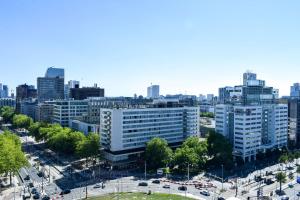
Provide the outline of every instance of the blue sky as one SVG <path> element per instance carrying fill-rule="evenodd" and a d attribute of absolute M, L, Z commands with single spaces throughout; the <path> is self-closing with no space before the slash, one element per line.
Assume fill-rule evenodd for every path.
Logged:
<path fill-rule="evenodd" d="M 258 73 L 259 78 L 267 80 L 267 85 L 279 88 L 281 95 L 289 94 L 289 88 L 292 83 L 300 81 L 300 1 L 252 0 L 245 1 L 219 0 L 179 0 L 75 0 L 1 0 L 0 5 L 0 81 L 12 87 L 23 83 L 36 84 L 36 77 L 44 75 L 47 67 L 54 66 L 66 68 L 66 80 L 74 79 L 79 80 L 87 86 L 97 83 L 106 89 L 106 94 L 110 96 L 131 96 L 135 93 L 145 95 L 147 86 L 152 83 L 161 85 L 161 92 L 172 94 L 179 93 L 196 94 L 217 93 L 218 88 L 222 86 L 240 84 L 242 80 L 242 73 L 248 69 Z"/>

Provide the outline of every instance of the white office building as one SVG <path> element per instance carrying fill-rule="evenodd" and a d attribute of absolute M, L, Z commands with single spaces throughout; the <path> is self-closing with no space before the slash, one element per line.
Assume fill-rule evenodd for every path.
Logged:
<path fill-rule="evenodd" d="M 257 153 L 264 152 L 269 149 L 282 148 L 287 146 L 288 136 L 288 106 L 285 104 L 278 104 L 276 100 L 279 94 L 278 90 L 271 87 L 265 87 L 265 81 L 260 80 L 256 80 L 256 74 L 250 73 L 244 73 L 244 83 L 246 85 L 234 87 L 233 91 L 227 90 L 230 87 L 220 88 L 220 94 L 224 94 L 221 102 L 228 102 L 226 103 L 216 105 L 215 112 L 216 127 L 215 130 L 230 140 L 233 145 L 233 152 L 234 156 L 242 158 L 245 161 L 251 161 L 256 159 Z M 238 98 L 232 99 L 232 94 L 234 93 L 238 94 Z M 237 91 L 237 87 L 241 89 L 241 92 Z M 228 94 L 227 91 L 231 91 Z"/>
<path fill-rule="evenodd" d="M 128 108 L 114 109 L 101 109 L 100 122 L 101 143 L 105 150 L 105 158 L 114 165 L 121 165 L 125 163 L 135 162 L 143 152 L 147 142 L 148 142 L 155 137 L 159 137 L 165 139 L 170 146 L 179 146 L 187 137 L 199 135 L 199 108 L 195 107 L 166 107 L 162 108 L 134 108 L 126 109 Z"/>

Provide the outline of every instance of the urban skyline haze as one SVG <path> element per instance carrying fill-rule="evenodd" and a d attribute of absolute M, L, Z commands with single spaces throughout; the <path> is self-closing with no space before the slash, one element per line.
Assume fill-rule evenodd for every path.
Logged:
<path fill-rule="evenodd" d="M 280 89 L 280 95 L 289 95 L 290 86 L 295 82 L 300 82 L 299 71 L 300 62 L 299 57 L 300 41 L 299 37 L 300 27 L 300 2 L 294 1 L 285 2 L 268 0 L 264 1 L 173 1 L 169 0 L 163 1 L 120 1 L 66 1 L 30 1 L 0 1 L 0 68 L 1 72 L 0 81 L 15 90 L 16 86 L 24 83 L 36 85 L 36 78 L 44 75 L 47 68 L 52 66 L 65 68 L 65 83 L 69 80 L 79 80 L 82 86 L 92 86 L 95 82 L 101 87 L 105 88 L 107 96 L 131 96 L 135 93 L 146 96 L 147 88 L 151 83 L 160 85 L 161 95 L 178 93 L 195 95 L 213 93 L 217 95 L 219 87 L 230 86 L 242 84 L 242 75 L 247 69 L 257 73 L 259 79 L 266 80 L 266 84 Z"/>

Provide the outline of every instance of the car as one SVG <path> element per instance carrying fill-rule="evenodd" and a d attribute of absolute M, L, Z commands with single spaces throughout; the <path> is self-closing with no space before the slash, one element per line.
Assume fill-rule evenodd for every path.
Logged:
<path fill-rule="evenodd" d="M 179 189 L 178 190 L 182 191 L 186 191 L 187 189 L 187 187 L 185 186 L 181 186 L 177 188 Z"/>
<path fill-rule="evenodd" d="M 226 199 L 222 197 L 218 197 L 217 200 L 224 200 Z"/>
<path fill-rule="evenodd" d="M 33 188 L 34 186 L 34 185 L 31 181 L 28 185 L 29 188 Z"/>
<path fill-rule="evenodd" d="M 29 181 L 30 180 L 30 176 L 29 175 L 25 175 L 27 176 L 23 179 L 26 181 Z"/>
<path fill-rule="evenodd" d="M 31 198 L 31 194 L 29 193 L 25 193 L 23 196 L 23 200 L 30 199 Z"/>
<path fill-rule="evenodd" d="M 148 186 L 148 183 L 146 182 L 141 182 L 137 185 L 140 186 L 145 186 L 143 187 Z"/>
<path fill-rule="evenodd" d="M 300 192 L 299 193 L 298 191 L 297 196 L 300 197 Z"/>
<path fill-rule="evenodd" d="M 40 177 L 44 177 L 46 175 L 42 172 L 40 171 L 36 174 Z"/>
<path fill-rule="evenodd" d="M 50 197 L 46 195 L 46 196 L 43 197 L 42 200 L 50 200 Z"/>
<path fill-rule="evenodd" d="M 289 197 L 285 196 L 284 196 L 280 199 L 283 200 L 289 200 Z"/>
<path fill-rule="evenodd" d="M 41 194 L 37 193 L 33 195 L 33 199 L 40 199 L 40 195 Z"/>
<path fill-rule="evenodd" d="M 95 188 L 101 188 L 101 185 L 100 184 L 96 184 L 93 188 L 97 189 Z"/>
<path fill-rule="evenodd" d="M 289 184 L 288 185 L 289 188 L 293 188 L 295 186 L 291 183 Z"/>
<path fill-rule="evenodd" d="M 201 194 L 205 196 L 210 196 L 210 195 L 209 191 L 205 190 L 201 191 L 200 190 L 200 194 Z"/>
<path fill-rule="evenodd" d="M 32 188 L 31 193 L 31 194 L 35 194 L 38 193 L 36 188 Z"/>
<path fill-rule="evenodd" d="M 283 190 L 279 191 L 281 190 L 276 190 L 275 192 L 278 196 L 282 196 L 286 194 L 285 193 Z"/>
<path fill-rule="evenodd" d="M 66 189 L 62 191 L 61 191 L 60 195 L 68 194 L 72 192 L 71 191 L 70 189 Z"/>
<path fill-rule="evenodd" d="M 170 189 L 170 185 L 164 185 L 163 188 L 166 189 Z"/>
<path fill-rule="evenodd" d="M 153 180 L 152 183 L 156 184 L 160 184 L 160 180 Z"/>

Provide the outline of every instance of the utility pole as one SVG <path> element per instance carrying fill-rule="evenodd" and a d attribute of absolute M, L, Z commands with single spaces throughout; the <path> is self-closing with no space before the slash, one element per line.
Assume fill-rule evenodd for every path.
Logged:
<path fill-rule="evenodd" d="M 238 193 L 238 178 L 236 176 L 236 192 L 235 197 L 237 197 Z"/>
<path fill-rule="evenodd" d="M 144 178 L 146 182 L 147 176 L 147 164 L 145 160 L 145 171 Z"/>
<path fill-rule="evenodd" d="M 222 166 L 222 192 L 224 190 L 223 186 L 224 180 L 224 167 L 222 163 L 221 168 Z"/>
<path fill-rule="evenodd" d="M 188 169 L 187 167 L 188 175 L 188 182 L 190 179 L 190 174 L 189 170 L 190 172 L 189 167 L 189 162 L 188 165 Z"/>
<path fill-rule="evenodd" d="M 50 164 L 49 167 L 49 175 L 48 173 L 49 177 L 49 183 L 51 183 L 51 179 L 50 168 Z"/>

